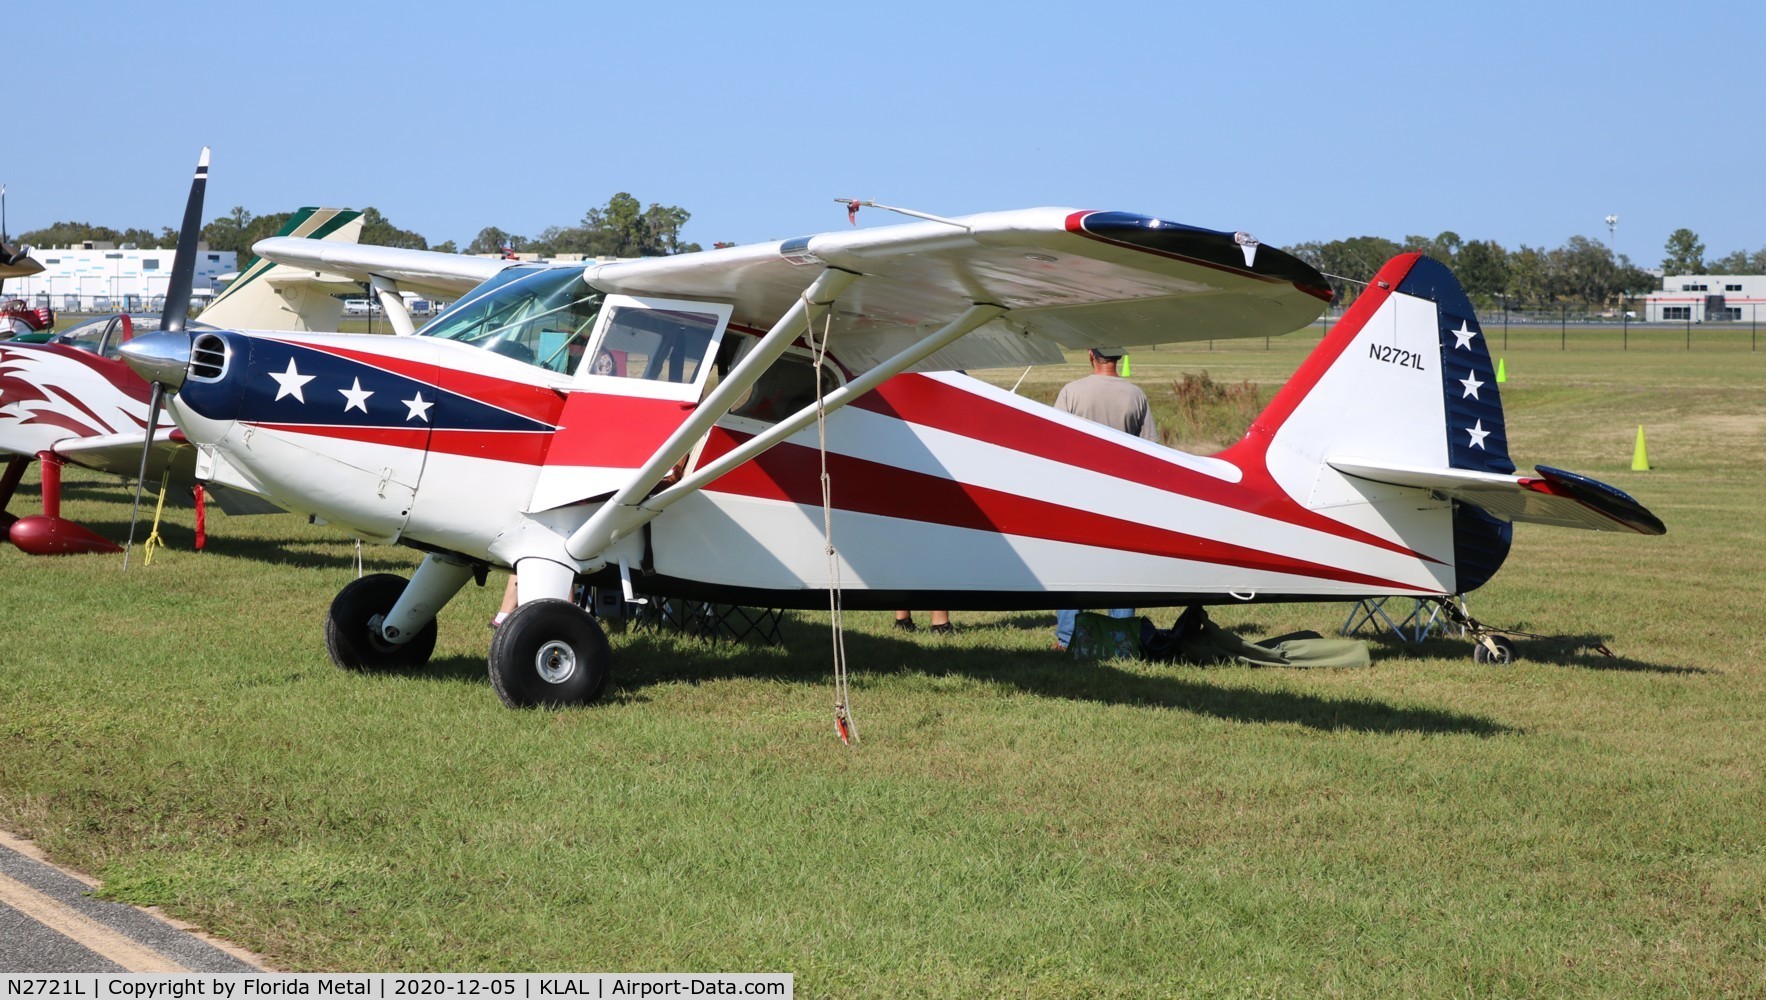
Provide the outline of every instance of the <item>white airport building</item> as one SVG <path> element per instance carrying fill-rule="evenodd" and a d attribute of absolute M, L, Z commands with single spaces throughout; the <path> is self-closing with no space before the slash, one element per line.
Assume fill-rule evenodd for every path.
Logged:
<path fill-rule="evenodd" d="M 141 249 L 127 243 L 120 247 L 96 242 L 72 248 L 32 248 L 31 257 L 45 266 L 42 272 L 25 277 L 7 279 L 0 297 L 24 299 L 31 307 L 48 307 L 61 313 L 160 312 L 169 283 L 175 251 L 171 248 Z M 217 279 L 235 272 L 237 254 L 232 251 L 212 251 L 200 244 L 191 291 L 197 305 L 220 291 Z"/>
<path fill-rule="evenodd" d="M 1663 277 L 1663 290 L 1647 295 L 1644 319 L 1650 322 L 1752 322 L 1766 318 L 1766 275 L 1685 275 Z"/>

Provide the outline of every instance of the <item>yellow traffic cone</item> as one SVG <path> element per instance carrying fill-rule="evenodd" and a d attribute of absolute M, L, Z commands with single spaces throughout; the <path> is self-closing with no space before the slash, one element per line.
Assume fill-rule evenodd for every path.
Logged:
<path fill-rule="evenodd" d="M 1126 378 L 1131 376 L 1131 364 L 1129 355 L 1124 354 L 1121 360 L 1120 369 L 1120 376 Z"/>
<path fill-rule="evenodd" d="M 1506 383 L 1507 379 L 1504 359 L 1499 358 L 1499 362 L 1495 381 L 1498 383 Z"/>
<path fill-rule="evenodd" d="M 1651 467 L 1647 458 L 1644 433 L 1643 427 L 1639 424 L 1635 445 L 1631 469 L 1635 471 L 1650 471 Z"/>

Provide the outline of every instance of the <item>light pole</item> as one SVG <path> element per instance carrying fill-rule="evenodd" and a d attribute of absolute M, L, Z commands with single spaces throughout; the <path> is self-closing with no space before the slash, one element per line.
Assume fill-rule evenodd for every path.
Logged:
<path fill-rule="evenodd" d="M 1609 250 L 1614 256 L 1615 264 L 1617 259 L 1616 250 L 1616 227 L 1619 220 L 1617 214 L 1608 214 L 1604 220 L 1609 230 Z"/>

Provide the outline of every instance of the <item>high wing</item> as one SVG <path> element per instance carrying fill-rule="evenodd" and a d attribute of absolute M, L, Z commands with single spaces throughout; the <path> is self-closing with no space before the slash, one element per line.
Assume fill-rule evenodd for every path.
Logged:
<path fill-rule="evenodd" d="M 340 276 L 359 283 L 372 283 L 376 277 L 396 284 L 400 289 L 453 300 L 515 263 L 511 261 L 442 252 L 328 242 L 314 239 L 289 236 L 268 238 L 255 244 L 253 250 L 259 257 L 282 265 Z"/>
<path fill-rule="evenodd" d="M 1039 208 L 842 232 L 672 256 L 589 264 L 586 279 L 600 290 L 641 296 L 726 302 L 734 305 L 733 325 L 757 331 L 768 329 L 826 267 L 861 275 L 843 294 L 830 322 L 841 361 L 856 373 L 872 368 L 978 302 L 1000 306 L 1006 313 L 906 370 L 927 371 L 1060 363 L 1065 349 L 1282 335 L 1307 324 L 1321 313 L 1331 297 L 1325 278 L 1307 264 L 1244 233 L 1219 232 L 1126 213 Z M 253 247 L 265 259 L 367 282 L 377 277 L 406 289 L 454 299 L 511 265 L 499 259 L 382 247 L 327 244 L 299 238 L 271 238 Z"/>
<path fill-rule="evenodd" d="M 831 333 L 842 362 L 856 372 L 870 369 L 978 302 L 1000 306 L 1007 312 L 906 370 L 926 372 L 1061 362 L 1062 350 L 1286 334 L 1316 319 L 1331 297 L 1324 277 L 1308 265 L 1243 233 L 1218 232 L 1125 213 L 1038 208 L 844 232 L 695 253 L 588 265 L 587 281 L 605 291 L 652 297 L 714 300 L 734 304 L 732 324 L 764 330 L 786 311 L 825 267 L 860 274 L 832 310 Z"/>

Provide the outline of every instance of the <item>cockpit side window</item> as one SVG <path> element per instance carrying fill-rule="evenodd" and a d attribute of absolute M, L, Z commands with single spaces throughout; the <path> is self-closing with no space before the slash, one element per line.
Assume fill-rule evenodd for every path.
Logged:
<path fill-rule="evenodd" d="M 121 345 L 133 337 L 133 323 L 128 315 L 113 315 L 98 318 L 65 330 L 54 338 L 54 342 L 113 359 L 119 358 Z"/>

